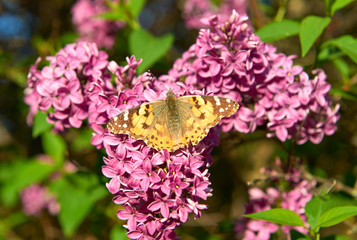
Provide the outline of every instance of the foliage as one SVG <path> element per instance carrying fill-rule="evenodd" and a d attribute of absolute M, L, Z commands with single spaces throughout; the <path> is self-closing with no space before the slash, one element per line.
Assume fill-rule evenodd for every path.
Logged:
<path fill-rule="evenodd" d="M 306 205 L 305 209 L 305 213 L 307 217 L 307 223 L 310 225 L 306 226 L 303 221 L 295 212 L 288 209 L 277 208 L 255 213 L 244 215 L 250 218 L 263 220 L 279 224 L 293 226 L 299 226 L 307 228 L 309 231 L 310 236 L 308 235 L 300 236 L 295 239 L 320 239 L 320 234 L 321 228 L 334 226 L 349 218 L 357 215 L 357 207 L 353 205 L 336 206 L 336 204 L 342 204 L 335 201 L 330 195 L 323 197 L 315 197 L 309 201 Z"/>
<path fill-rule="evenodd" d="M 111 115 L 104 115 L 102 110 L 110 105 L 111 110 L 146 100 L 149 84 L 158 96 L 161 90 L 157 82 L 173 80 L 187 92 L 200 91 L 211 84 L 209 90 L 228 95 L 233 98 L 238 96 L 234 90 L 198 79 L 204 68 L 215 60 L 223 66 L 228 60 L 222 57 L 208 59 L 207 52 L 211 51 L 210 57 L 221 54 L 227 45 L 234 51 L 236 46 L 227 38 L 226 45 L 210 40 L 231 36 L 232 13 L 230 1 L 220 1 L 214 5 L 209 1 L 184 0 L 185 6 L 180 6 L 178 1 L 91 1 L 92 4 L 101 4 L 99 13 L 85 8 L 78 19 L 71 19 L 75 14 L 72 1 L 48 1 L 38 0 L 30 2 L 1 3 L 4 14 L 0 16 L 0 55 L 1 95 L 0 134 L 0 239 L 47 239 L 82 238 L 90 236 L 94 239 L 124 239 L 128 237 L 137 239 L 139 234 L 121 227 L 132 228 L 128 207 L 113 204 L 121 201 L 113 190 L 115 177 L 107 180 L 109 161 L 107 142 L 98 140 L 100 136 L 109 135 L 104 125 Z M 218 142 L 218 131 L 213 133 L 206 139 L 205 168 L 195 169 L 205 178 L 211 175 L 209 180 L 199 183 L 196 177 L 186 195 L 201 195 L 204 203 L 189 200 L 181 205 L 182 209 L 171 215 L 172 219 L 180 219 L 179 223 L 192 219 L 174 231 L 184 239 L 244 239 L 247 223 L 253 219 L 274 223 L 266 239 L 281 239 L 287 235 L 292 239 L 330 239 L 343 240 L 356 238 L 357 197 L 356 192 L 356 103 L 357 43 L 355 13 L 357 2 L 352 0 L 307 1 L 304 12 L 289 5 L 294 1 L 279 1 L 275 4 L 252 4 L 247 7 L 249 20 L 260 39 L 248 42 L 249 51 L 254 51 L 256 42 L 270 42 L 250 64 L 263 63 L 261 55 L 278 58 L 265 60 L 278 62 L 279 52 L 296 55 L 295 65 L 300 64 L 303 68 L 298 74 L 286 73 L 295 76 L 291 81 L 301 82 L 300 73 L 309 74 L 308 81 L 322 79 L 313 69 L 323 69 L 327 74 L 326 80 L 331 88 L 324 96 L 330 94 L 327 107 L 338 105 L 330 115 L 322 116 L 310 110 L 305 114 L 315 114 L 313 120 L 327 122 L 334 116 L 335 120 L 324 125 L 325 137 L 312 143 L 298 142 L 309 117 L 299 120 L 299 127 L 279 134 L 281 128 L 267 124 L 272 118 L 273 113 L 266 114 L 265 118 L 253 111 L 257 101 L 251 91 L 239 92 L 241 108 L 248 114 L 237 116 L 241 121 L 231 125 L 227 119 L 222 125 L 221 144 L 211 152 L 212 146 Z M 38 74 L 48 66 L 61 63 L 57 54 L 70 44 L 91 38 L 101 49 L 87 59 L 74 71 L 83 73 L 81 82 L 87 107 L 70 95 L 72 109 L 83 107 L 98 111 L 87 118 L 65 121 L 63 115 L 56 115 L 56 107 L 33 109 L 24 104 L 24 96 L 29 96 L 29 72 Z M 284 207 L 284 196 L 275 193 L 294 193 L 295 185 L 305 180 L 316 183 L 313 190 L 304 187 L 313 196 L 300 213 Z M 269 169 L 276 155 L 283 161 L 278 174 L 274 172 L 261 182 L 259 168 Z M 267 209 L 253 213 L 242 208 L 249 201 L 275 201 L 263 204 Z M 162 221 L 154 222 L 162 228 L 168 213 L 155 204 L 149 206 Z M 80 66 L 97 66 L 101 74 L 100 81 L 92 80 L 97 73 L 86 73 Z M 225 28 L 211 18 L 213 14 L 221 14 Z M 339 114 L 340 118 L 337 132 L 326 129 L 336 123 Z M 128 139 L 120 139 L 120 143 L 112 141 L 111 147 L 128 143 Z M 145 81 L 153 75 L 158 76 L 155 85 Z M 29 193 L 28 198 L 23 197 L 32 186 L 37 186 L 37 190 Z M 92 87 L 96 84 L 101 87 L 98 97 Z M 208 31 L 199 30 L 203 23 L 212 28 Z M 249 180 L 254 184 L 251 192 L 246 191 Z M 90 27 L 95 33 L 86 34 L 90 21 L 94 22 Z M 239 72 L 239 57 L 237 57 L 234 71 Z M 109 91 L 118 103 L 113 107 L 113 98 L 107 97 Z M 212 183 L 213 196 L 206 200 L 211 194 L 207 186 Z M 128 89 L 136 92 L 125 100 Z M 201 155 L 191 152 L 191 161 Z M 197 224 L 192 225 L 193 219 L 202 215 Z M 144 88 L 133 88 L 140 80 Z M 62 121 L 64 127 L 58 129 L 57 120 Z M 212 68 L 204 74 L 213 74 L 217 69 Z M 286 66 L 277 62 L 277 71 Z M 83 85 L 91 81 L 96 82 L 90 87 Z M 105 62 L 105 68 L 100 68 L 100 61 Z M 249 71 L 245 76 L 258 76 Z M 181 224 L 170 222 L 172 228 Z M 238 25 L 243 33 L 245 25 Z M 200 192 L 198 184 L 206 188 Z M 171 173 L 168 165 L 163 170 Z M 218 28 L 227 35 L 218 34 Z M 212 156 L 214 162 L 208 171 Z M 235 224 L 243 219 L 244 225 Z M 245 128 L 239 123 L 249 123 Z M 339 180 L 331 184 L 333 177 Z M 43 60 L 36 62 L 38 55 Z M 108 59 L 117 61 L 117 66 Z M 161 163 L 154 166 L 159 170 Z M 132 199 L 142 199 L 135 195 Z M 167 239 L 175 238 L 168 234 Z M 62 69 L 71 69 L 69 65 Z M 269 88 L 277 87 L 273 83 Z M 295 172 L 298 167 L 299 177 Z M 45 15 L 43 9 L 49 10 Z M 297 163 L 302 159 L 304 164 Z"/>

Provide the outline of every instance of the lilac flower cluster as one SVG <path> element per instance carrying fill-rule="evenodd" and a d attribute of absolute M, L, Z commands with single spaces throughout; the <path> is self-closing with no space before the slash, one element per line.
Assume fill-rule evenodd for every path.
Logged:
<path fill-rule="evenodd" d="M 38 58 L 35 65 L 31 66 L 28 76 L 27 88 L 25 90 L 25 101 L 30 107 L 30 112 L 27 119 L 28 124 L 32 124 L 33 117 L 39 110 L 43 112 L 48 112 L 47 121 L 53 124 L 56 131 L 62 131 L 66 128 L 74 127 L 79 128 L 84 120 L 88 117 L 88 105 L 87 92 L 91 87 L 93 82 L 98 79 L 105 79 L 110 81 L 110 76 L 105 78 L 104 73 L 108 64 L 106 53 L 98 50 L 94 43 L 80 42 L 76 44 L 68 44 L 55 55 L 46 58 L 49 62 L 49 66 L 45 66 L 39 71 L 38 66 L 42 59 Z"/>
<path fill-rule="evenodd" d="M 108 190 L 114 195 L 113 201 L 125 207 L 117 213 L 119 218 L 127 221 L 128 237 L 134 239 L 175 239 L 174 229 L 182 223 L 188 221 L 188 213 L 193 212 L 195 217 L 200 217 L 202 208 L 206 210 L 207 206 L 199 203 L 199 199 L 205 199 L 211 195 L 208 169 L 211 162 L 210 154 L 213 145 L 218 143 L 218 129 L 211 131 L 206 139 L 196 146 L 170 153 L 166 150 L 159 152 L 147 146 L 143 141 L 134 139 L 126 135 L 116 135 L 108 131 L 103 124 L 121 112 L 145 102 L 165 98 L 167 90 L 171 88 L 176 95 L 189 94 L 202 94 L 202 91 L 195 91 L 189 88 L 182 83 L 169 83 L 153 80 L 149 72 L 136 77 L 136 69 L 140 64 L 142 60 L 136 61 L 135 57 L 127 58 L 127 66 L 119 66 L 114 60 L 107 64 L 108 73 L 102 69 L 100 73 L 90 78 L 84 87 L 84 98 L 86 99 L 89 125 L 94 131 L 91 143 L 98 148 L 105 148 L 108 156 L 104 158 L 103 174 L 111 179 L 107 185 Z M 115 87 L 110 83 L 111 75 L 114 79 Z"/>
<path fill-rule="evenodd" d="M 274 47 L 261 41 L 257 35 L 253 34 L 247 22 L 248 18 L 233 11 L 228 21 L 220 25 L 217 15 L 208 20 L 210 28 L 201 30 L 195 44 L 177 60 L 167 75 L 160 78 L 175 82 L 181 79 L 185 79 L 186 84 L 197 89 L 205 88 L 208 92 L 229 97 L 238 101 L 241 105 L 234 119 L 222 119 L 223 131 L 228 131 L 232 129 L 245 133 L 254 132 L 258 126 L 264 126 L 268 130 L 267 137 L 275 136 L 282 141 L 289 139 L 295 140 L 298 144 L 302 144 L 309 140 L 316 144 L 321 142 L 324 136 L 333 134 L 336 130 L 336 123 L 339 118 L 338 111 L 338 105 L 331 109 L 331 102 L 328 94 L 330 86 L 326 81 L 326 76 L 321 69 L 314 70 L 312 80 L 302 67 L 293 65 L 293 56 L 287 56 L 277 52 Z"/>
<path fill-rule="evenodd" d="M 280 168 L 277 170 L 263 170 L 264 174 L 267 175 L 272 184 L 279 185 L 276 187 L 268 187 L 264 190 L 257 187 L 249 188 L 249 202 L 246 206 L 246 210 L 245 214 L 253 213 L 268 210 L 272 208 L 283 208 L 291 210 L 298 214 L 303 220 L 306 226 L 308 226 L 304 209 L 306 204 L 313 196 L 311 190 L 315 187 L 316 183 L 315 181 L 309 181 L 302 178 L 302 174 L 299 170 L 292 168 L 285 172 L 283 172 L 283 166 L 280 159 L 276 159 L 276 165 Z M 235 231 L 237 235 L 237 239 L 248 240 L 269 240 L 272 234 L 276 233 L 280 227 L 277 224 L 268 222 L 267 221 L 244 218 L 236 224 Z M 281 228 L 282 232 L 288 236 L 291 229 L 307 234 L 307 229 L 300 227 L 282 226 Z M 284 179 L 280 177 L 284 175 Z"/>
<path fill-rule="evenodd" d="M 112 180 L 106 185 L 108 189 L 114 196 L 114 203 L 123 205 L 124 209 L 118 211 L 118 217 L 123 220 L 127 220 L 126 228 L 128 229 L 128 237 L 132 239 L 176 239 L 174 229 L 188 220 L 188 214 L 193 212 L 195 217 L 200 217 L 202 209 L 207 209 L 206 205 L 198 203 L 200 199 L 206 200 L 211 194 L 208 168 L 211 163 L 210 153 L 213 145 L 218 139 L 217 131 L 211 131 L 208 137 L 195 146 L 178 150 L 172 153 L 165 150 L 159 152 L 147 146 L 143 141 L 134 139 L 126 135 L 117 135 L 110 133 L 104 133 L 103 144 L 108 155 L 104 160 L 103 174 Z M 146 83 L 147 76 L 143 75 L 134 89 L 126 89 L 119 93 L 116 100 L 110 102 L 115 104 L 115 108 L 108 106 L 110 119 L 122 111 L 137 105 L 144 101 L 151 101 L 165 98 L 166 93 L 171 87 L 175 94 L 193 94 L 184 84 L 169 85 L 154 80 L 150 86 Z"/>
<path fill-rule="evenodd" d="M 80 41 L 87 41 L 96 43 L 98 47 L 102 47 L 110 49 L 114 46 L 116 33 L 117 31 L 125 26 L 125 23 L 121 21 L 109 21 L 101 18 L 97 15 L 104 13 L 109 10 L 104 0 L 79 0 L 72 6 L 72 21 L 76 29 L 80 36 Z"/>
<path fill-rule="evenodd" d="M 38 184 L 33 184 L 21 191 L 21 201 L 23 206 L 23 210 L 26 215 L 39 216 L 42 210 L 47 208 L 51 215 L 57 215 L 59 211 L 60 207 L 55 197 L 49 192 L 47 188 L 42 186 Z"/>
<path fill-rule="evenodd" d="M 126 59 L 128 64 L 125 66 L 119 66 L 116 62 L 112 61 L 107 65 L 108 74 L 103 74 L 103 77 L 98 78 L 92 82 L 90 87 L 87 92 L 89 109 L 88 107 L 88 121 L 90 126 L 94 131 L 91 142 L 95 146 L 99 149 L 104 148 L 103 141 L 104 137 L 107 132 L 105 124 L 112 118 L 124 110 L 138 105 L 145 99 L 141 94 L 139 98 L 137 93 L 142 93 L 144 86 L 142 85 L 151 80 L 151 74 L 145 73 L 137 77 L 136 74 L 136 69 L 142 61 L 141 59 L 137 61 L 133 55 L 132 57 Z M 115 87 L 110 83 L 112 74 L 114 76 L 115 82 Z"/>
<path fill-rule="evenodd" d="M 119 137 L 108 135 L 105 139 L 105 144 L 108 157 L 105 161 L 106 165 L 103 169 L 103 174 L 111 179 L 107 186 L 110 192 L 115 195 L 113 200 L 116 204 L 120 204 L 124 205 L 124 209 L 118 211 L 118 217 L 123 220 L 127 220 L 128 237 L 134 239 L 175 239 L 175 234 L 173 230 L 182 223 L 188 221 L 188 213 L 194 212 L 196 218 L 201 216 L 200 210 L 208 208 L 207 206 L 199 203 L 199 199 L 205 199 L 211 195 L 209 185 L 210 186 L 208 168 L 212 159 L 209 155 L 210 147 L 206 147 L 207 142 L 201 143 L 200 146 L 190 149 L 180 150 L 172 154 L 166 151 L 160 152 L 155 151 L 144 144 L 127 137 Z"/>
<path fill-rule="evenodd" d="M 229 18 L 234 8 L 240 15 L 246 14 L 246 10 L 247 0 L 226 0 L 220 1 L 220 5 L 216 6 L 209 0 L 186 0 L 183 11 L 183 17 L 185 20 L 186 27 L 190 29 L 194 28 L 195 29 L 199 29 L 207 26 L 202 22 L 202 19 L 210 18 L 212 16 L 218 14 L 220 15 L 220 22 L 225 22 Z"/>

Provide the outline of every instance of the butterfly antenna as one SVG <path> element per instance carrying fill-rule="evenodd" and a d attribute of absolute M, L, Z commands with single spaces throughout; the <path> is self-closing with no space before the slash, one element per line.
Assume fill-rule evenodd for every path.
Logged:
<path fill-rule="evenodd" d="M 178 84 L 183 82 L 179 81 L 178 82 L 173 88 L 172 91 L 177 87 L 180 87 L 180 84 Z M 189 68 L 187 68 L 185 74 L 191 69 Z M 186 89 L 185 91 L 187 92 Z M 182 86 L 181 85 L 181 87 L 182 87 Z"/>
<path fill-rule="evenodd" d="M 149 73 L 152 79 L 157 79 L 155 75 L 149 70 L 147 70 L 147 73 Z"/>
<path fill-rule="evenodd" d="M 157 81 L 157 77 L 149 70 L 146 71 L 151 75 L 152 79 L 156 79 Z M 163 83 L 159 81 L 158 81 L 161 85 L 161 87 L 162 85 L 164 89 L 165 88 L 168 92 L 172 89 L 168 89 L 164 84 L 165 83 Z"/>

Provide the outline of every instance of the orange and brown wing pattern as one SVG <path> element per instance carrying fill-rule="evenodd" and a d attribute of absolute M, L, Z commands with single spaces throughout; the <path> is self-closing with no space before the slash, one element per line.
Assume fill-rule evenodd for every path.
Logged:
<path fill-rule="evenodd" d="M 167 119 L 167 107 L 164 101 L 159 101 L 149 102 L 125 111 L 110 120 L 107 126 L 110 131 L 116 134 L 127 134 L 133 138 L 143 140 L 148 145 L 160 151 L 162 149 L 166 149 L 171 152 L 185 145 L 179 144 L 174 134 L 170 132 Z"/>
<path fill-rule="evenodd" d="M 112 132 L 118 134 L 127 134 L 136 139 L 144 140 L 146 144 L 158 150 L 165 149 L 172 152 L 180 148 L 188 146 L 189 144 L 196 145 L 207 135 L 210 128 L 215 126 L 223 117 L 228 117 L 234 114 L 238 110 L 239 105 L 236 101 L 226 98 L 214 96 L 196 95 L 184 96 L 176 98 L 172 94 L 168 97 L 172 101 L 164 101 L 162 100 L 146 103 L 123 112 L 110 120 L 108 124 L 108 129 Z"/>
<path fill-rule="evenodd" d="M 152 101 L 154 102 L 149 102 L 130 109 L 126 110 L 110 120 L 107 126 L 110 131 L 116 134 L 127 134 L 136 139 L 141 139 L 145 140 L 146 137 L 150 132 L 157 118 L 156 114 L 160 114 L 164 106 L 164 101 Z"/>
<path fill-rule="evenodd" d="M 182 137 L 181 136 L 182 141 L 188 141 L 195 145 L 199 143 L 208 133 L 210 128 L 216 126 L 222 118 L 231 116 L 238 110 L 239 104 L 235 101 L 231 99 L 214 96 L 198 95 L 192 95 L 188 96 L 179 97 L 178 100 L 181 104 L 180 108 L 185 109 L 190 108 L 187 110 L 188 116 L 182 120 L 182 128 L 184 129 Z"/>

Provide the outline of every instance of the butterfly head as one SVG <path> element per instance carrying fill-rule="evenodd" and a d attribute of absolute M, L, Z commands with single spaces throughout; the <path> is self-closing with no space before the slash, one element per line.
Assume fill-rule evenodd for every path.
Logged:
<path fill-rule="evenodd" d="M 175 94 L 173 93 L 172 89 L 169 89 L 166 95 L 166 99 L 171 99 L 176 98 Z"/>
<path fill-rule="evenodd" d="M 175 107 L 176 103 L 175 105 L 176 101 L 176 97 L 174 93 L 173 93 L 171 89 L 169 89 L 168 93 L 167 91 L 165 102 L 170 109 Z"/>

